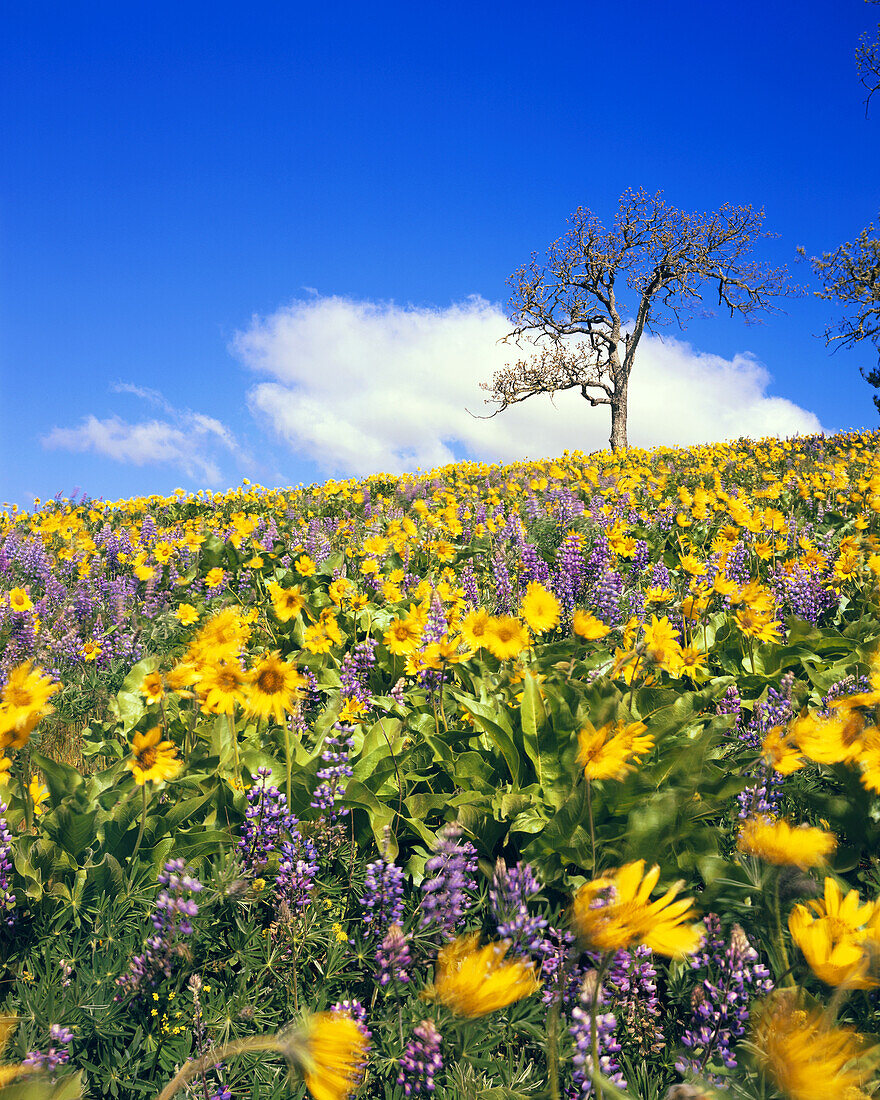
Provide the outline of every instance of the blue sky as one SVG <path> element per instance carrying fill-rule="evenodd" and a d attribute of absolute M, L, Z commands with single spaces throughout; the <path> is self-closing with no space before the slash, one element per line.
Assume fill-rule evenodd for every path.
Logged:
<path fill-rule="evenodd" d="M 761 258 L 790 265 L 800 243 L 812 254 L 852 239 L 880 210 L 880 104 L 866 121 L 853 55 L 860 34 L 875 29 L 880 10 L 859 0 L 718 4 L 701 2 L 412 4 L 52 3 L 29 0 L 0 14 L 0 402 L 0 499 L 25 503 L 78 488 L 107 498 L 236 484 L 244 475 L 267 486 L 422 465 L 467 455 L 502 459 L 600 447 L 608 437 L 607 412 L 567 398 L 554 410 L 534 402 L 486 422 L 462 411 L 482 409 L 479 386 L 498 365 L 509 274 L 565 231 L 568 214 L 583 204 L 609 223 L 624 189 L 642 187 L 687 210 L 713 210 L 725 203 L 762 205 L 777 239 L 760 243 Z M 720 315 L 646 345 L 632 378 L 631 442 L 649 444 L 764 432 L 872 427 L 878 418 L 858 368 L 874 361 L 868 349 L 830 356 L 818 337 L 834 311 L 806 296 L 757 327 Z M 804 264 L 792 268 L 800 282 L 812 281 Z"/>

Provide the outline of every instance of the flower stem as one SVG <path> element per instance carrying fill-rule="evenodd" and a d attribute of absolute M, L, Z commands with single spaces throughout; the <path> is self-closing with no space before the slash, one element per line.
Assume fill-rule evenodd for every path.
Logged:
<path fill-rule="evenodd" d="M 794 980 L 791 972 L 791 968 L 785 943 L 782 926 L 778 874 L 774 878 L 772 893 L 773 913 L 775 922 L 776 944 L 782 964 L 783 973 L 783 979 L 786 985 L 794 985 Z"/>
<path fill-rule="evenodd" d="M 292 777 L 291 754 L 291 745 L 289 721 L 285 725 L 284 729 L 285 747 L 286 787 L 287 804 L 289 809 L 291 803 L 291 791 Z"/>
<path fill-rule="evenodd" d="M 24 807 L 25 815 L 25 822 L 27 831 L 30 832 L 33 824 L 33 813 L 29 790 L 25 778 L 25 772 L 23 770 L 19 772 L 19 781 L 20 795 Z"/>
<path fill-rule="evenodd" d="M 547 1033 L 547 1054 L 549 1094 L 550 1100 L 560 1100 L 559 1084 L 558 1043 L 559 1003 L 555 997 L 548 1014 Z"/>
<path fill-rule="evenodd" d="M 591 780 L 587 779 L 587 804 L 589 825 L 591 842 L 592 862 L 591 868 L 594 877 L 596 873 L 596 853 L 595 830 L 592 803 L 592 784 Z"/>
<path fill-rule="evenodd" d="M 277 1035 L 270 1034 L 230 1041 L 218 1047 L 212 1048 L 200 1058 L 187 1063 L 166 1086 L 158 1096 L 156 1100 L 169 1100 L 187 1083 L 206 1069 L 212 1068 L 218 1063 L 240 1054 L 261 1051 L 272 1051 L 283 1055 L 284 1049 Z"/>
<path fill-rule="evenodd" d="M 140 818 L 140 823 L 135 845 L 130 858 L 133 861 L 140 848 L 144 833 L 147 810 L 147 787 L 145 782 L 142 786 L 142 806 Z"/>
<path fill-rule="evenodd" d="M 241 787 L 241 774 L 239 753 L 236 729 L 232 712 L 230 711 L 227 716 L 231 742 L 233 751 L 236 786 Z"/>

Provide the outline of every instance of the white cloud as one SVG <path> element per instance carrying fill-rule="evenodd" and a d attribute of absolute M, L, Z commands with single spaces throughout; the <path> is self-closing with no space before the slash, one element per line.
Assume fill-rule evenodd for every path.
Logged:
<path fill-rule="evenodd" d="M 236 335 L 231 349 L 249 368 L 270 378 L 253 386 L 247 395 L 251 410 L 297 452 L 335 474 L 363 474 L 428 468 L 454 461 L 457 452 L 489 462 L 553 456 L 565 449 L 589 451 L 607 447 L 611 416 L 607 407 L 591 408 L 576 391 L 532 399 L 485 421 L 469 415 L 491 412 L 478 385 L 518 355 L 515 346 L 496 343 L 510 329 L 501 309 L 476 296 L 447 308 L 408 308 L 336 297 L 317 297 L 282 308 L 265 318 L 254 317 L 249 327 Z M 730 360 L 696 351 L 685 342 L 646 336 L 642 340 L 631 383 L 628 433 L 633 446 L 682 445 L 748 436 L 785 435 L 821 431 L 818 417 L 787 400 L 766 395 L 771 374 L 747 353 Z"/>
<path fill-rule="evenodd" d="M 159 392 L 120 382 L 112 388 L 116 391 L 133 394 L 163 409 L 170 418 L 165 420 L 154 419 L 133 423 L 114 416 L 102 419 L 90 415 L 76 428 L 55 427 L 42 440 L 43 446 L 52 449 L 57 448 L 78 452 L 90 452 L 124 463 L 140 466 L 152 464 L 172 465 L 190 477 L 201 479 L 213 487 L 221 482 L 221 474 L 216 455 L 218 448 L 233 453 L 238 453 L 238 446 L 232 433 L 219 421 L 214 418 L 188 410 L 178 410 L 171 406 Z"/>

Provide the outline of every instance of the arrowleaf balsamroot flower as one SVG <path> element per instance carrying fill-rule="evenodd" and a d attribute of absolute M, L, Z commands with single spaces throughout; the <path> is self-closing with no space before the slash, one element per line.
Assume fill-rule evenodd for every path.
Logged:
<path fill-rule="evenodd" d="M 735 613 L 736 624 L 743 633 L 761 642 L 778 643 L 781 639 L 783 627 L 781 623 L 773 619 L 772 613 L 763 614 L 754 610 L 749 606 Z"/>
<path fill-rule="evenodd" d="M 738 851 L 756 856 L 771 864 L 783 866 L 795 866 L 803 870 L 823 865 L 836 848 L 837 842 L 833 835 L 818 828 L 806 826 L 793 827 L 785 820 L 759 815 L 748 818 L 743 822 L 737 843 Z"/>
<path fill-rule="evenodd" d="M 293 664 L 281 660 L 279 653 L 275 652 L 264 657 L 250 672 L 247 685 L 245 710 L 248 715 L 268 719 L 272 716 L 279 725 L 284 724 L 296 701 L 302 699 L 306 680 Z"/>
<path fill-rule="evenodd" d="M 531 644 L 527 630 L 519 620 L 510 616 L 499 616 L 490 618 L 485 635 L 485 645 L 498 660 L 504 660 L 515 657 Z"/>
<path fill-rule="evenodd" d="M 867 1083 L 866 1075 L 858 1064 L 858 1058 L 862 1050 L 861 1036 L 849 1029 L 829 1026 L 824 1013 L 817 1009 L 807 1010 L 798 1003 L 795 990 L 783 990 L 768 998 L 754 1028 L 753 1042 L 757 1050 L 757 1064 L 774 1082 L 787 1100 L 828 1100 L 832 1097 L 840 1097 L 844 1100 L 867 1100 L 867 1095 L 859 1086 Z"/>
<path fill-rule="evenodd" d="M 659 878 L 660 870 L 655 864 L 645 875 L 643 859 L 628 864 L 582 886 L 575 896 L 572 917 L 575 928 L 588 947 L 602 952 L 622 949 L 633 945 L 642 944 L 659 954 L 676 957 L 692 954 L 700 944 L 701 934 L 697 926 L 683 923 L 696 916 L 690 897 L 674 900 L 681 884 L 673 885 L 658 901 L 650 902 L 649 897 Z"/>
<path fill-rule="evenodd" d="M 825 877 L 824 899 L 796 905 L 789 916 L 789 930 L 813 972 L 829 986 L 864 989 L 875 987 L 879 982 L 868 973 L 880 947 L 876 935 L 880 906 L 876 903 L 861 904 L 856 890 L 850 890 L 844 898 L 834 878 Z"/>
<path fill-rule="evenodd" d="M 788 775 L 805 767 L 805 761 L 801 755 L 797 741 L 781 726 L 776 725 L 771 728 L 764 738 L 761 747 L 761 751 L 764 761 L 778 773 L 782 775 Z"/>
<path fill-rule="evenodd" d="M 421 625 L 411 617 L 405 618 L 394 618 L 384 636 L 384 641 L 391 655 L 404 655 L 414 652 L 418 647 L 421 637 Z"/>
<path fill-rule="evenodd" d="M 588 780 L 621 779 L 630 771 L 635 770 L 631 760 L 648 753 L 654 748 L 654 738 L 646 733 L 646 726 L 640 722 L 626 724 L 620 721 L 605 724 L 597 730 L 588 720 L 578 734 L 579 749 L 577 762 L 584 767 L 585 775 Z"/>
<path fill-rule="evenodd" d="M 442 948 L 438 954 L 433 985 L 425 989 L 421 995 L 425 1000 L 441 1003 L 457 1015 L 473 1018 L 495 1011 L 530 995 L 540 987 L 532 964 L 519 959 L 505 961 L 509 943 L 502 941 L 478 947 L 479 935 L 471 934 L 459 938 Z"/>
<path fill-rule="evenodd" d="M 198 621 L 199 614 L 196 608 L 192 605 L 183 601 L 178 606 L 174 614 L 180 623 L 184 626 L 192 625 Z"/>
<path fill-rule="evenodd" d="M 528 586 L 520 606 L 520 614 L 530 629 L 536 633 L 543 633 L 554 628 L 559 622 L 562 610 L 561 605 L 556 596 L 537 581 L 531 581 Z"/>
<path fill-rule="evenodd" d="M 27 591 L 19 586 L 11 589 L 8 595 L 8 599 L 9 605 L 12 611 L 18 613 L 23 613 L 33 608 L 33 604 Z"/>
<path fill-rule="evenodd" d="M 243 706 L 247 703 L 246 688 L 248 679 L 236 660 L 203 666 L 200 672 L 197 688 L 201 702 L 202 709 L 205 713 L 224 714 L 233 714 L 236 704 Z"/>
<path fill-rule="evenodd" d="M 143 680 L 139 689 L 139 694 L 145 697 L 147 704 L 152 704 L 160 701 L 164 696 L 165 692 L 163 678 L 159 672 L 153 672 L 146 675 Z"/>
<path fill-rule="evenodd" d="M 657 616 L 653 614 L 651 623 L 644 627 L 643 642 L 645 655 L 656 665 L 674 675 L 678 673 L 682 662 L 682 651 L 674 628 L 666 616 L 658 620 Z"/>
<path fill-rule="evenodd" d="M 490 614 L 485 608 L 471 610 L 461 621 L 459 628 L 461 636 L 467 646 L 473 650 L 481 648 L 486 642 L 486 633 L 490 623 Z"/>
<path fill-rule="evenodd" d="M 270 582 L 267 586 L 272 603 L 275 616 L 282 622 L 286 622 L 293 618 L 297 618 L 305 605 L 305 597 L 298 585 L 288 588 L 284 588 L 276 582 Z"/>
<path fill-rule="evenodd" d="M 133 772 L 136 784 L 142 786 L 149 781 L 164 781 L 174 777 L 180 769 L 181 762 L 176 752 L 176 748 L 172 741 L 163 740 L 161 727 L 157 726 L 143 734 L 135 732 L 132 743 L 133 758 L 127 764 L 128 769 Z"/>
<path fill-rule="evenodd" d="M 0 721 L 5 743 L 17 748 L 26 744 L 30 733 L 42 717 L 50 713 L 52 709 L 48 702 L 52 695 L 61 690 L 61 686 L 27 660 L 12 669 L 0 695 Z"/>
<path fill-rule="evenodd" d="M 349 1014 L 341 1012 L 321 1012 L 308 1017 L 302 1027 L 292 1034 L 284 1044 L 283 1051 L 286 1058 L 298 1069 L 313 1100 L 345 1100 L 358 1085 L 368 1049 L 368 1040 L 364 1030 Z"/>
<path fill-rule="evenodd" d="M 576 609 L 573 616 L 573 630 L 575 634 L 589 641 L 600 640 L 610 633 L 611 628 L 601 620 L 580 609 Z"/>

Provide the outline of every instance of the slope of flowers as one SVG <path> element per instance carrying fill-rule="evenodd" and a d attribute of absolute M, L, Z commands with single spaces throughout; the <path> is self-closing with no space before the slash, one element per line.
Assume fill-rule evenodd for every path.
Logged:
<path fill-rule="evenodd" d="M 270 490 L 246 484 L 230 492 L 115 501 L 57 501 L 0 514 L 0 647 L 2 994 L 11 1026 L 3 1081 L 29 1077 L 50 1096 L 78 1073 L 85 1095 L 285 1095 L 286 1069 L 314 1097 L 505 1094 L 672 1096 L 690 1080 L 706 1091 L 735 1078 L 741 1096 L 869 1095 L 880 940 L 880 738 L 875 721 L 880 705 L 880 431 L 857 434 L 588 455 L 500 467 L 465 462 L 426 474 Z"/>

